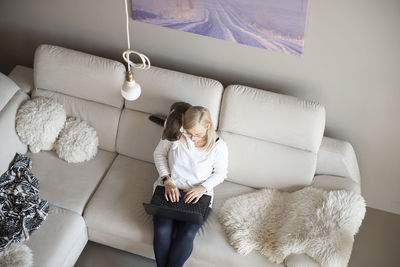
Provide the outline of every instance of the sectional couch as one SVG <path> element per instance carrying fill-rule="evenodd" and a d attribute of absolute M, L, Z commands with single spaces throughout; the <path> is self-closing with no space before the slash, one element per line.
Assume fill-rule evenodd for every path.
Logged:
<path fill-rule="evenodd" d="M 153 163 L 153 152 L 161 136 L 162 128 L 147 119 L 150 114 L 166 115 L 172 102 L 183 101 L 208 107 L 212 115 L 213 123 L 222 138 L 227 142 L 229 151 L 229 168 L 228 179 L 216 187 L 213 211 L 196 238 L 194 252 L 184 266 L 318 266 L 311 258 L 304 254 L 288 256 L 283 264 L 274 264 L 255 252 L 245 256 L 238 255 L 229 245 L 217 217 L 218 210 L 227 198 L 266 187 L 291 191 L 310 185 L 327 189 L 345 189 L 360 193 L 360 176 L 355 153 L 350 143 L 324 136 L 325 122 L 325 109 L 321 104 L 267 91 L 240 85 L 231 85 L 225 88 L 219 81 L 155 67 L 148 70 L 135 70 L 135 78 L 143 87 L 141 97 L 135 101 L 124 101 L 119 91 L 124 79 L 125 66 L 119 62 L 56 46 L 42 45 L 36 49 L 33 69 L 17 65 L 8 76 L 0 75 L 0 169 L 3 174 L 16 152 L 27 153 L 33 160 L 33 172 L 40 180 L 40 196 L 52 203 L 49 217 L 26 243 L 33 251 L 35 267 L 73 266 L 89 240 L 146 257 L 154 259 L 152 244 L 152 218 L 145 213 L 141 203 L 150 201 L 153 183 L 158 174 Z M 15 114 L 21 103 L 30 97 L 38 96 L 51 97 L 62 103 L 68 115 L 82 118 L 95 128 L 99 137 L 99 149 L 95 158 L 87 162 L 78 164 L 68 163 L 58 158 L 54 151 L 45 151 L 35 154 L 30 153 L 15 133 Z"/>

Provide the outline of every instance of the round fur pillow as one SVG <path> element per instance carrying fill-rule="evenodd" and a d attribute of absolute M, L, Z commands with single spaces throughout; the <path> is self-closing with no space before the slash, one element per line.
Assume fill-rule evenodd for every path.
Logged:
<path fill-rule="evenodd" d="M 84 121 L 82 121 L 78 118 L 71 117 L 67 119 L 64 129 L 61 132 L 58 140 L 55 145 L 56 152 L 60 158 L 70 163 L 77 163 L 89 160 L 93 158 L 96 155 L 99 143 L 97 134 L 94 128 L 90 126 Z"/>
<path fill-rule="evenodd" d="M 13 243 L 8 247 L 1 253 L 0 254 L 0 267 L 6 267 L 10 266 L 15 267 L 29 267 L 33 265 L 33 257 L 31 249 L 29 247 L 22 243 Z"/>
<path fill-rule="evenodd" d="M 27 101 L 19 108 L 16 117 L 16 130 L 22 142 L 28 145 L 31 152 L 37 153 L 41 150 L 52 150 L 57 137 L 63 127 L 66 120 L 66 113 L 63 106 L 54 99 L 46 97 L 38 97 Z"/>

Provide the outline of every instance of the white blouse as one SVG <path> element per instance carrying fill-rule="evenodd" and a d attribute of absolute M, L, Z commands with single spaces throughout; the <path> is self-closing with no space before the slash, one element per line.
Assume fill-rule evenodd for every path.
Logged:
<path fill-rule="evenodd" d="M 159 185 L 163 185 L 161 176 L 171 174 L 171 179 L 175 185 L 180 189 L 189 189 L 202 184 L 207 189 L 206 193 L 212 197 L 210 205 L 212 205 L 213 197 L 213 188 L 224 181 L 227 177 L 228 157 L 228 150 L 226 144 L 220 137 L 210 151 L 205 151 L 181 141 L 171 142 L 167 140 L 160 140 L 154 152 L 154 161 L 159 174 L 159 178 L 155 181 L 153 191 Z"/>

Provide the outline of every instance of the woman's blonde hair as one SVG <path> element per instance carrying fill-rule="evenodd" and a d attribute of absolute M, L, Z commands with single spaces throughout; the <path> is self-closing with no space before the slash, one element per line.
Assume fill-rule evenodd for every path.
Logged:
<path fill-rule="evenodd" d="M 182 124 L 183 128 L 188 130 L 193 128 L 197 126 L 201 126 L 202 127 L 207 128 L 206 137 L 206 144 L 200 148 L 206 151 L 210 151 L 214 145 L 217 135 L 214 129 L 209 110 L 207 108 L 200 106 L 193 106 L 189 108 L 184 114 L 182 120 Z"/>

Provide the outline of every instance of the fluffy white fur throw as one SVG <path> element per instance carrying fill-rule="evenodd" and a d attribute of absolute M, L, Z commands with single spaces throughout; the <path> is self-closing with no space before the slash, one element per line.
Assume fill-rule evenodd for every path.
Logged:
<path fill-rule="evenodd" d="M 89 125 L 84 121 L 82 121 L 78 118 L 69 117 L 67 121 L 64 128 L 61 132 L 59 137 L 55 145 L 56 152 L 60 158 L 65 160 L 70 163 L 77 163 L 89 160 L 93 158 L 97 154 L 98 146 L 99 142 L 97 134 L 94 128 Z"/>
<path fill-rule="evenodd" d="M 33 262 L 33 257 L 32 252 L 30 248 L 24 244 L 20 243 L 13 243 L 2 253 L 0 255 L 0 267 L 28 267 L 32 266 Z"/>
<path fill-rule="evenodd" d="M 19 109 L 16 116 L 16 130 L 22 142 L 28 145 L 30 150 L 34 153 L 37 153 L 41 150 L 52 150 L 57 137 L 63 127 L 66 120 L 66 113 L 63 106 L 54 99 L 45 97 L 39 97 L 26 101 Z"/>
<path fill-rule="evenodd" d="M 239 254 L 246 255 L 254 249 L 259 251 L 271 261 L 277 263 L 282 263 L 285 258 L 292 253 L 306 253 L 324 267 L 331 267 L 346 266 L 350 257 L 355 234 L 357 233 L 365 214 L 365 202 L 361 195 L 344 190 L 328 191 L 311 187 L 307 187 L 296 192 L 291 193 L 281 192 L 275 189 L 263 189 L 252 193 L 230 198 L 223 205 L 219 214 L 219 218 L 224 228 L 230 243 Z"/>

